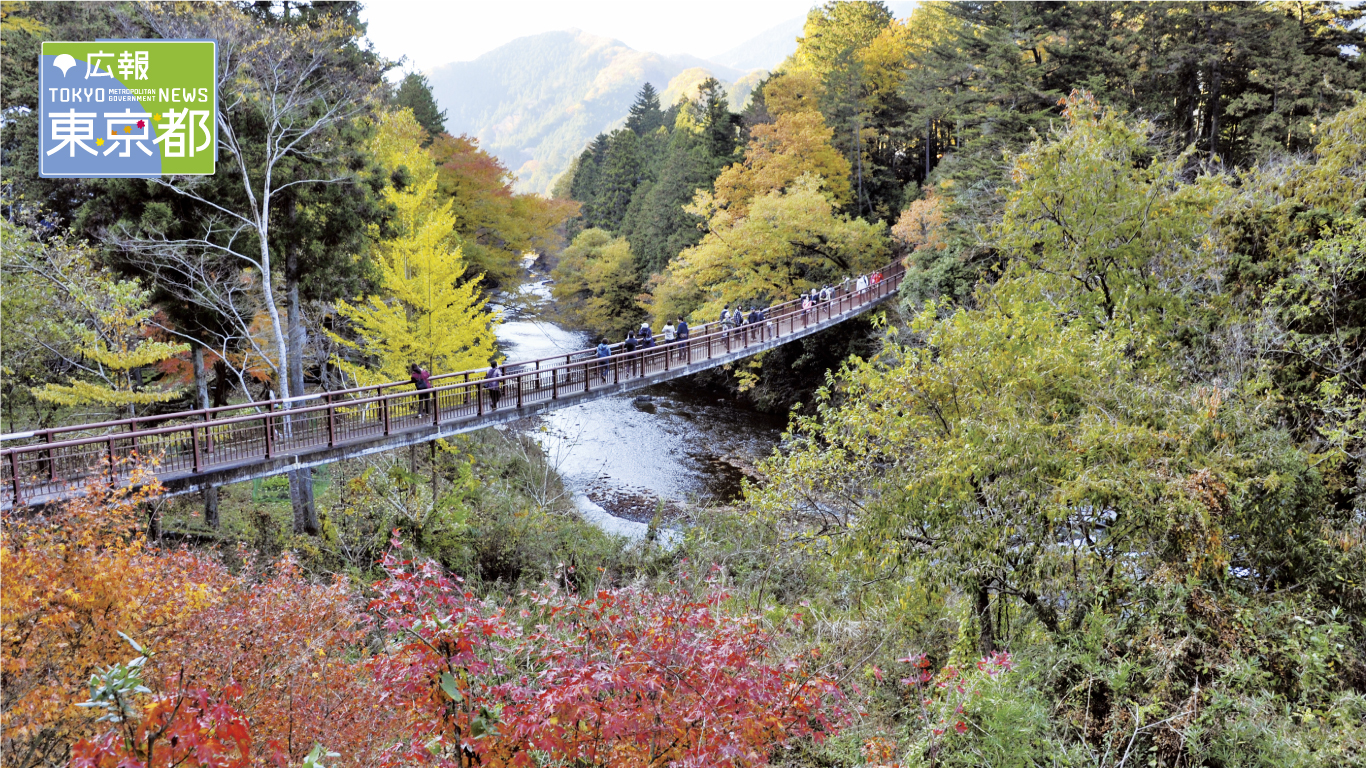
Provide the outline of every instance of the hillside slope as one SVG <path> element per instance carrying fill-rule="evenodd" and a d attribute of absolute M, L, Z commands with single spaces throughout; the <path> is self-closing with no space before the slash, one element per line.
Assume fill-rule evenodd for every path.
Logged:
<path fill-rule="evenodd" d="M 427 73 L 440 108 L 447 110 L 447 130 L 455 136 L 464 133 L 478 138 L 482 147 L 502 160 L 519 178 L 517 190 L 546 193 L 557 176 L 596 134 L 623 120 L 642 83 L 649 82 L 662 92 L 679 74 L 699 68 L 727 84 L 741 78 L 746 72 L 714 64 L 688 55 L 668 56 L 635 50 L 616 40 L 576 30 L 565 30 L 519 38 L 472 61 L 446 64 Z"/>

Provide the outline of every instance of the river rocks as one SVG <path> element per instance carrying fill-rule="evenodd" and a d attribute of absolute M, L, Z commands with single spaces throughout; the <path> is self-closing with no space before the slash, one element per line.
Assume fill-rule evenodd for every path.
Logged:
<path fill-rule="evenodd" d="M 616 517 L 641 523 L 648 523 L 657 517 L 668 524 L 679 520 L 685 516 L 685 511 L 679 503 L 662 499 L 647 489 L 619 485 L 610 477 L 600 477 L 585 489 L 584 493 L 592 501 Z"/>

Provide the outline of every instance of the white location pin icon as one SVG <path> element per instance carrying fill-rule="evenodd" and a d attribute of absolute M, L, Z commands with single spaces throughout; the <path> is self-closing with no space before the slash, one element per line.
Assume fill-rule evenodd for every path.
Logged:
<path fill-rule="evenodd" d="M 66 76 L 68 70 L 76 65 L 76 60 L 69 54 L 62 53 L 54 58 L 53 65 L 62 70 L 64 76 Z"/>

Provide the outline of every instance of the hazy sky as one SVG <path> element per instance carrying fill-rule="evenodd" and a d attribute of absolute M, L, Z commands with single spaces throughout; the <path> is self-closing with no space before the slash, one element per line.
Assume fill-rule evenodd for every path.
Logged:
<path fill-rule="evenodd" d="M 634 49 L 665 54 L 688 53 L 705 58 L 728 50 L 782 22 L 803 15 L 820 0 L 444 0 L 370 0 L 361 15 L 368 24 L 368 35 L 380 54 L 394 60 L 407 56 L 406 69 L 426 70 L 447 62 L 471 60 L 518 37 L 576 27 L 590 33 L 618 39 Z"/>

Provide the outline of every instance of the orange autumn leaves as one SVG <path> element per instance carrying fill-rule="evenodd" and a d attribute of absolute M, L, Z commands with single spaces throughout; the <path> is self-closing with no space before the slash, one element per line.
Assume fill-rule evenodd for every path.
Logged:
<path fill-rule="evenodd" d="M 298 764 L 317 741 L 352 756 L 354 765 L 369 764 L 377 748 L 365 732 L 387 716 L 364 691 L 365 673 L 348 658 L 361 637 L 361 615 L 345 581 L 318 584 L 306 579 L 288 557 L 267 569 L 250 560 L 235 574 L 206 553 L 151 547 L 139 531 L 146 524 L 139 507 L 152 492 L 129 496 L 92 488 L 92 494 L 42 516 L 7 521 L 0 561 L 6 583 L 0 601 L 0 642 L 3 646 L 4 693 L 0 701 L 4 764 L 22 767 L 63 763 L 68 749 L 82 739 L 108 742 L 113 729 L 76 705 L 91 696 L 86 684 L 90 676 L 138 655 L 117 633 L 124 632 L 151 652 L 143 678 L 153 693 L 143 696 L 144 717 L 149 723 L 175 709 L 174 730 L 191 726 L 196 705 L 231 705 L 251 731 L 248 754 L 234 756 L 244 764 Z"/>
<path fill-rule="evenodd" d="M 3 623 L 3 762 L 21 768 L 241 768 L 299 766 L 338 766 L 532 766 L 540 758 L 605 766 L 666 765 L 752 766 L 766 764 L 772 751 L 795 738 L 823 738 L 838 731 L 844 717 L 839 689 L 819 672 L 815 654 L 782 658 L 755 619 L 727 614 L 724 595 L 708 585 L 696 595 L 677 585 L 664 590 L 616 589 L 581 595 L 551 591 L 508 599 L 481 599 L 431 561 L 403 561 L 391 552 L 366 606 L 345 579 L 311 580 L 289 556 L 266 566 L 239 548 L 229 570 L 214 552 L 154 547 L 141 533 L 151 489 L 131 496 L 91 487 L 89 495 L 58 509 L 7 522 L 0 560 L 6 578 L 0 614 Z M 115 703 L 82 708 L 86 700 Z"/>

